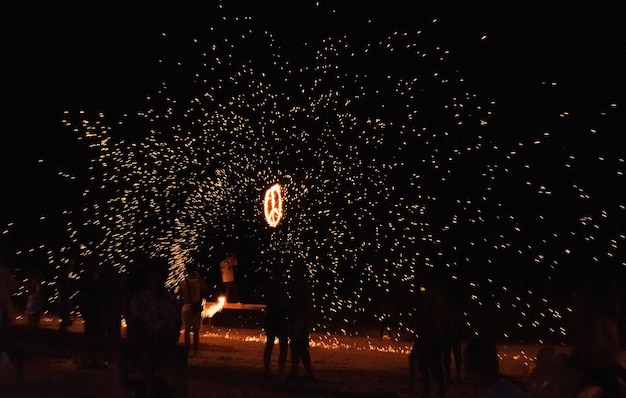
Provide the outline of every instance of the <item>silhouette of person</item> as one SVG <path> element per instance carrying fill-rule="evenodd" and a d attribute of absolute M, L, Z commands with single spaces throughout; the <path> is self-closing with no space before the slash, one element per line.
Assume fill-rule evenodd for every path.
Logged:
<path fill-rule="evenodd" d="M 539 352 L 536 357 L 535 366 L 531 373 L 524 380 L 524 384 L 530 392 L 533 398 L 566 398 L 579 396 L 584 387 L 584 373 L 581 367 L 567 354 L 562 352 L 560 353 L 554 348 L 550 346 L 544 346 Z"/>
<path fill-rule="evenodd" d="M 102 302 L 102 300 L 105 295 L 100 286 L 101 282 L 102 268 L 95 257 L 87 257 L 83 264 L 84 268 L 80 278 L 78 295 L 79 299 L 79 309 L 83 320 L 84 330 L 84 334 L 91 336 L 104 336 Z M 80 368 L 84 369 L 95 368 L 100 368 L 104 366 L 99 360 L 84 356 L 80 360 Z"/>
<path fill-rule="evenodd" d="M 130 305 L 133 298 L 138 292 L 143 291 L 147 289 L 147 267 L 149 263 L 149 259 L 140 256 L 127 266 L 127 272 L 123 275 L 121 284 L 122 288 L 122 316 L 127 320 L 130 315 Z"/>
<path fill-rule="evenodd" d="M 14 309 L 12 297 L 13 293 L 18 290 L 19 286 L 10 268 L 6 263 L 7 259 L 6 251 L 4 249 L 0 249 L 0 327 L 9 326 L 13 324 L 14 318 Z"/>
<path fill-rule="evenodd" d="M 63 264 L 62 268 L 57 280 L 58 298 L 57 309 L 57 313 L 60 319 L 59 330 L 63 331 L 67 331 L 68 328 L 73 322 L 71 315 L 71 297 L 73 293 L 71 288 L 70 275 L 74 270 L 76 260 L 73 258 Z"/>
<path fill-rule="evenodd" d="M 287 292 L 285 287 L 281 282 L 281 278 L 278 271 L 274 270 L 266 282 L 261 289 L 262 294 L 265 300 L 266 306 L 264 325 L 266 337 L 266 342 L 264 350 L 264 380 L 269 381 L 271 374 L 270 369 L 271 357 L 276 338 L 278 338 L 279 344 L 278 373 L 281 378 L 284 376 L 285 367 L 288 349 L 288 333 L 289 327 L 287 315 Z"/>
<path fill-rule="evenodd" d="M 572 345 L 572 356 L 583 368 L 587 379 L 586 384 L 600 386 L 603 391 L 602 397 L 620 397 L 619 379 L 620 361 L 619 363 L 620 349 L 619 332 L 618 328 L 619 320 L 619 303 L 616 286 L 608 276 L 601 273 L 596 273 L 585 281 L 585 285 L 577 294 L 573 312 L 573 321 L 574 341 Z"/>
<path fill-rule="evenodd" d="M 225 297 L 227 302 L 232 303 L 239 301 L 238 290 L 235 279 L 235 271 L 238 266 L 238 259 L 234 253 L 228 253 L 225 259 L 220 262 L 220 270 L 222 278 L 222 284 Z"/>
<path fill-rule="evenodd" d="M 379 316 L 380 324 L 380 339 L 392 339 L 392 328 L 396 322 L 396 315 L 398 311 L 397 308 L 396 299 L 390 291 L 387 291 L 382 294 L 380 301 L 381 307 L 380 305 L 381 315 Z"/>
<path fill-rule="evenodd" d="M 121 337 L 121 312 L 122 302 L 120 277 L 116 269 L 110 263 L 106 262 L 101 265 L 96 282 L 97 292 L 98 295 L 97 300 L 99 315 L 100 334 L 108 339 L 117 340 Z"/>
<path fill-rule="evenodd" d="M 101 333 L 101 320 L 99 296 L 98 279 L 100 275 L 100 269 L 97 262 L 94 258 L 87 258 L 84 262 L 84 268 L 80 278 L 79 295 L 79 309 L 84 322 L 84 334 L 97 335 Z"/>
<path fill-rule="evenodd" d="M 156 258 L 147 261 L 145 272 L 146 288 L 133 294 L 130 301 L 130 307 L 128 311 L 127 330 L 128 344 L 121 348 L 118 360 L 118 375 L 121 386 L 126 386 L 128 382 L 128 357 L 138 358 L 143 387 L 147 397 L 154 397 L 157 391 L 156 377 L 156 368 L 158 364 L 163 363 L 162 359 L 171 357 L 179 339 L 181 323 L 181 306 L 175 295 L 166 289 L 166 282 L 168 274 L 168 264 L 166 259 Z"/>
<path fill-rule="evenodd" d="M 19 285 L 14 276 L 11 269 L 7 263 L 8 259 L 8 255 L 6 250 L 3 246 L 0 250 L 0 329 L 6 327 L 13 325 L 14 321 L 14 307 L 12 298 L 12 294 L 19 289 Z M 23 384 L 23 353 L 19 350 L 11 350 L 11 343 L 6 346 L 7 352 L 0 351 L 0 367 L 12 361 L 15 365 L 17 386 Z"/>
<path fill-rule="evenodd" d="M 179 284 L 179 294 L 183 297 L 182 313 L 181 313 L 184 332 L 184 339 L 187 350 L 191 355 L 195 355 L 199 347 L 199 339 L 201 330 L 202 312 L 202 300 L 208 293 L 208 287 L 204 280 L 197 271 L 197 266 L 190 262 L 186 267 L 187 275 Z M 191 340 L 190 335 L 192 330 L 193 332 L 193 349 L 191 352 Z"/>
<path fill-rule="evenodd" d="M 168 291 L 165 284 L 168 274 L 168 265 L 165 259 L 158 258 L 150 260 L 146 271 L 146 289 L 135 293 L 131 299 L 127 330 L 128 338 L 134 342 L 149 347 L 170 347 L 176 344 L 179 338 L 181 322 L 181 305 L 174 295 Z"/>
<path fill-rule="evenodd" d="M 465 371 L 468 382 L 475 391 L 475 396 L 487 398 L 528 398 L 529 396 L 520 386 L 507 378 L 500 375 L 499 368 L 499 362 L 497 350 L 495 343 L 490 339 L 483 337 L 475 337 L 469 340 L 465 348 L 464 355 Z"/>
<path fill-rule="evenodd" d="M 39 268 L 32 271 L 27 283 L 27 301 L 25 310 L 28 320 L 28 326 L 35 328 L 39 326 L 43 309 L 43 299 L 44 301 L 42 286 L 42 272 Z"/>
<path fill-rule="evenodd" d="M 289 287 L 288 316 L 288 325 L 291 354 L 291 371 L 288 377 L 292 379 L 298 378 L 298 372 L 299 362 L 302 361 L 305 373 L 304 378 L 305 382 L 314 380 L 311 365 L 311 361 L 309 349 L 309 329 L 312 319 L 312 313 L 313 307 L 311 290 L 306 278 L 307 268 L 304 262 L 299 261 L 294 264 L 292 275 L 292 280 Z"/>
<path fill-rule="evenodd" d="M 431 377 L 436 381 L 438 388 L 438 396 L 441 398 L 445 396 L 445 386 L 443 362 L 444 345 L 443 322 L 445 311 L 445 303 L 442 290 L 440 286 L 433 284 L 424 289 L 421 299 L 420 310 L 420 325 L 417 338 L 409 356 L 410 384 L 410 391 L 413 391 L 417 371 L 418 369 L 422 377 L 423 391 L 423 397 L 428 397 L 430 393 L 430 381 Z"/>
<path fill-rule="evenodd" d="M 457 287 L 450 289 L 445 289 L 445 312 L 443 322 L 444 348 L 443 356 L 445 373 L 448 381 L 452 381 L 451 372 L 451 356 L 454 356 L 456 382 L 460 382 L 462 369 L 462 344 L 464 335 L 465 321 L 463 311 L 463 304 L 461 298 L 461 293 Z"/>

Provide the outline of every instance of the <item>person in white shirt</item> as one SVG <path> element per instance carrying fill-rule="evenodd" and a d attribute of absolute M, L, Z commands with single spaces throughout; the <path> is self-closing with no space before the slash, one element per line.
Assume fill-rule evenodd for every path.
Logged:
<path fill-rule="evenodd" d="M 220 265 L 220 269 L 222 277 L 222 281 L 224 292 L 223 292 L 226 297 L 226 301 L 230 303 L 239 302 L 237 287 L 235 279 L 235 271 L 238 264 L 238 260 L 234 253 L 228 253 L 225 259 L 221 261 Z"/>

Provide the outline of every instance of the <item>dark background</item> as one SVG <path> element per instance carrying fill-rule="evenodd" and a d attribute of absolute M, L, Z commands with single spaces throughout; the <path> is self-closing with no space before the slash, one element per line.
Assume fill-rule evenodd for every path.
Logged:
<path fill-rule="evenodd" d="M 2 220 L 38 217 L 67 199 L 67 191 L 59 188 L 55 173 L 61 168 L 73 168 L 79 173 L 84 164 L 80 145 L 60 122 L 64 110 L 91 109 L 118 115 L 136 109 L 164 76 L 155 61 L 168 50 L 159 39 L 161 32 L 172 31 L 182 35 L 200 31 L 215 18 L 213 5 L 178 5 L 166 2 L 121 4 L 100 2 L 87 3 L 55 1 L 3 6 L 0 48 L 2 59 L 1 180 L 3 195 Z M 623 72 L 626 62 L 624 52 L 626 38 L 623 6 L 617 2 L 572 7 L 558 1 L 540 5 L 526 2 L 474 2 L 468 4 L 417 2 L 392 2 L 384 5 L 373 2 L 348 3 L 333 6 L 338 12 L 329 15 L 326 3 L 321 7 L 284 1 L 258 3 L 243 1 L 229 7 L 254 16 L 260 24 L 270 26 L 285 48 L 297 52 L 303 41 L 313 41 L 329 33 L 356 31 L 365 15 L 373 15 L 381 28 L 418 26 L 436 16 L 445 27 L 438 39 L 454 48 L 453 56 L 461 60 L 464 75 L 481 87 L 481 94 L 497 102 L 494 121 L 514 142 L 523 139 L 523 134 L 534 134 L 539 127 L 554 124 L 554 111 L 567 110 L 583 119 L 603 104 L 623 98 Z M 541 81 L 558 81 L 560 91 L 549 98 L 539 93 Z M 574 137 L 566 137 L 569 146 L 582 150 L 586 144 Z M 617 143 L 618 136 L 609 136 L 606 141 Z M 477 40 L 482 33 L 489 38 L 483 42 Z"/>

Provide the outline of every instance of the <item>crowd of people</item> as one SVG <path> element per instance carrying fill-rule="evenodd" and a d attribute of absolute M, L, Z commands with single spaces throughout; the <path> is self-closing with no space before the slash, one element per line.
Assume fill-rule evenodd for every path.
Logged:
<path fill-rule="evenodd" d="M 590 396 L 610 398 L 621 397 L 620 380 L 626 373 L 620 364 L 619 303 L 615 282 L 597 277 L 589 279 L 575 289 L 571 325 L 571 352 L 564 353 L 547 346 L 539 353 L 534 371 L 522 380 L 513 380 L 500 374 L 497 346 L 493 340 L 481 335 L 465 336 L 463 300 L 447 287 L 445 282 L 437 281 L 423 286 L 419 299 L 415 344 L 409 356 L 409 389 L 412 396 L 430 397 L 433 381 L 437 397 L 445 398 L 447 383 L 464 383 L 472 396 L 489 398 L 496 397 L 571 397 Z M 124 277 L 111 265 L 98 262 L 93 258 L 84 258 L 78 286 L 78 307 L 84 322 L 84 333 L 120 343 L 116 367 L 120 386 L 131 386 L 128 369 L 132 362 L 139 368 L 144 390 L 149 397 L 159 386 L 156 371 L 161 359 L 174 357 L 183 328 L 185 355 L 195 356 L 200 348 L 203 302 L 209 295 L 209 288 L 195 264 L 188 264 L 176 289 L 167 289 L 166 282 L 170 269 L 167 259 L 146 257 L 138 260 Z M 314 317 L 311 287 L 307 281 L 308 270 L 305 262 L 297 262 L 287 267 L 276 264 L 259 290 L 265 302 L 264 323 L 266 341 L 263 353 L 263 377 L 267 382 L 275 376 L 272 370 L 272 354 L 277 339 L 278 347 L 278 380 L 314 381 L 309 346 L 309 333 Z M 29 327 L 38 328 L 45 299 L 42 287 L 44 274 L 36 268 L 28 277 L 24 291 L 27 297 L 24 309 Z M 20 287 L 3 255 L 0 259 L 0 327 L 11 326 L 15 313 L 11 297 Z M 59 329 L 65 332 L 71 323 L 69 275 L 78 267 L 77 260 L 67 262 L 58 279 L 58 299 Z M 220 264 L 224 292 L 231 302 L 240 300 L 235 282 L 236 256 L 230 252 Z M 97 361 L 87 357 L 80 359 L 81 367 L 98 365 Z M 126 339 L 121 336 L 121 319 L 127 320 Z M 305 373 L 299 374 L 301 363 Z"/>
<path fill-rule="evenodd" d="M 487 337 L 489 333 L 464 337 L 460 303 L 442 283 L 434 283 L 423 287 L 419 310 L 417 336 L 409 357 L 410 382 L 409 389 L 413 394 L 420 390 L 422 397 L 427 398 L 430 394 L 432 379 L 437 384 L 437 397 L 442 398 L 446 397 L 446 383 L 452 381 L 460 382 L 462 369 L 471 396 L 488 398 L 501 397 L 565 398 L 574 397 L 618 398 L 623 396 L 621 384 L 626 383 L 626 371 L 620 364 L 619 301 L 616 282 L 599 271 L 582 282 L 573 289 L 573 307 L 570 322 L 571 347 L 569 352 L 558 352 L 551 346 L 543 347 L 536 359 L 536 366 L 524 379 L 513 380 L 500 374 L 497 347 L 494 340 Z M 454 357 L 456 377 L 451 378 L 451 353 Z M 415 383 L 419 375 L 422 383 L 421 388 Z"/>
<path fill-rule="evenodd" d="M 75 304 L 83 321 L 85 335 L 98 337 L 106 341 L 117 342 L 120 348 L 116 358 L 116 370 L 121 388 L 132 388 L 133 382 L 128 376 L 129 363 L 137 363 L 143 382 L 142 387 L 149 397 L 159 379 L 155 377 L 158 359 L 172 356 L 182 328 L 186 352 L 190 356 L 196 355 L 200 347 L 203 301 L 209 294 L 209 288 L 194 263 L 186 264 L 184 275 L 175 289 L 168 289 L 165 284 L 170 270 L 167 259 L 142 257 L 137 259 L 127 274 L 122 275 L 111 265 L 87 256 L 79 262 L 75 257 L 66 263 L 58 277 L 58 302 L 59 330 L 65 333 L 73 322 L 72 314 L 70 273 L 81 272 L 74 286 L 77 291 Z M 287 286 L 278 269 L 262 288 L 266 302 L 265 325 L 267 344 L 264 351 L 265 379 L 269 381 L 271 356 L 275 338 L 279 338 L 279 376 L 284 376 L 288 350 L 291 349 L 291 370 L 287 377 L 294 379 L 298 377 L 299 363 L 304 365 L 304 380 L 313 380 L 309 350 L 309 331 L 312 308 L 311 293 L 306 280 L 306 266 L 301 262 L 292 273 L 292 282 Z M 47 297 L 42 293 L 43 275 L 40 269 L 35 269 L 26 281 L 27 301 L 23 312 L 27 317 L 27 326 L 38 328 Z M 4 258 L 0 263 L 0 326 L 10 326 L 16 317 L 12 297 L 20 286 Z M 220 293 L 228 298 L 229 302 L 238 302 L 239 298 L 235 277 L 238 260 L 234 253 L 229 253 L 220 263 L 223 284 Z M 106 366 L 96 359 L 86 356 L 77 359 L 81 368 L 96 368 Z M 126 338 L 122 340 L 122 318 L 126 321 Z"/>

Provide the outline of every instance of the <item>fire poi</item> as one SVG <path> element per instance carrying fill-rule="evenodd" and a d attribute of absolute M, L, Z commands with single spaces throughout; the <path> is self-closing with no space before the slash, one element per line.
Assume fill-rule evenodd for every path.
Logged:
<path fill-rule="evenodd" d="M 274 184 L 266 190 L 264 200 L 264 215 L 267 222 L 270 227 L 276 227 L 279 223 L 282 217 L 283 209 L 281 186 L 280 184 Z"/>

